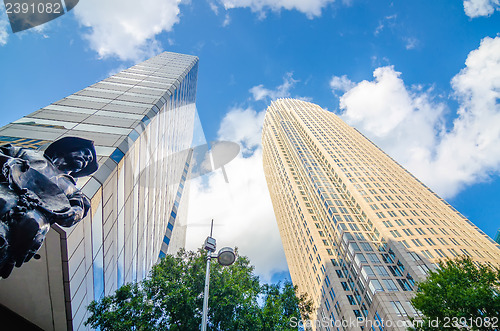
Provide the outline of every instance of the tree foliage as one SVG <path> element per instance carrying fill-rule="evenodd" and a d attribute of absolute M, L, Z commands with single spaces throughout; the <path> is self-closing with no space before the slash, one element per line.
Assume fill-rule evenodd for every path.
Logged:
<path fill-rule="evenodd" d="M 98 302 L 94 301 L 87 307 L 91 315 L 84 324 L 104 330 L 199 330 L 202 316 L 203 296 L 206 265 L 206 252 L 201 249 L 195 252 L 181 250 L 176 256 L 168 255 L 152 268 L 148 278 L 140 283 L 127 284 L 118 289 L 115 294 L 105 297 Z M 291 318 L 307 318 L 312 311 L 312 302 L 304 295 L 297 297 L 297 288 L 287 281 L 283 284 L 260 285 L 258 277 L 253 274 L 254 268 L 246 257 L 239 255 L 234 264 L 228 267 L 222 267 L 217 262 L 211 263 L 211 270 L 208 321 L 210 330 L 292 330 L 290 323 Z"/>
<path fill-rule="evenodd" d="M 425 281 L 419 283 L 417 293 L 410 303 L 424 315 L 422 325 L 411 330 L 458 330 L 460 323 L 465 321 L 469 329 L 478 330 L 492 330 L 491 323 L 497 320 L 496 325 L 500 327 L 500 269 L 491 267 L 485 264 L 475 263 L 468 257 L 461 257 L 454 260 L 450 260 L 440 263 L 440 268 L 436 271 L 430 273 Z"/>
<path fill-rule="evenodd" d="M 307 299 L 307 295 L 303 294 L 299 297 L 296 296 L 297 287 L 286 281 L 282 287 L 280 284 L 266 284 L 261 287 L 264 303 L 261 309 L 262 319 L 261 330 L 292 330 L 297 329 L 290 326 L 290 322 L 294 316 L 298 320 L 301 318 L 308 321 L 309 316 L 313 309 L 312 305 L 312 301 Z"/>

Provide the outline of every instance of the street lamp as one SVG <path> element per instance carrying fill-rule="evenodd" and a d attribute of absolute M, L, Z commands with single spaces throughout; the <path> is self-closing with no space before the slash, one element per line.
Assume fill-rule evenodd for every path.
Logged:
<path fill-rule="evenodd" d="M 209 293 L 210 271 L 210 264 L 212 258 L 217 258 L 219 264 L 223 266 L 228 266 L 234 263 L 236 256 L 234 251 L 232 248 L 228 247 L 221 248 L 218 253 L 219 254 L 214 254 L 216 247 L 216 240 L 212 236 L 213 224 L 213 220 L 212 220 L 210 236 L 206 238 L 204 245 L 204 249 L 207 250 L 207 264 L 205 282 L 204 292 L 203 313 L 201 330 L 206 331 L 207 327 L 208 301 Z"/>

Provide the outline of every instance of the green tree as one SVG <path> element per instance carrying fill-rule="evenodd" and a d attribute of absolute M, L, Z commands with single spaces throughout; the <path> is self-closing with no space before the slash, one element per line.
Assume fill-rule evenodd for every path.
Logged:
<path fill-rule="evenodd" d="M 467 325 L 474 330 L 490 330 L 494 329 L 491 324 L 485 325 L 487 321 L 491 323 L 496 321 L 496 327 L 500 326 L 500 269 L 491 267 L 485 264 L 475 263 L 468 257 L 461 257 L 454 260 L 448 260 L 440 263 L 440 269 L 430 273 L 426 279 L 418 284 L 418 289 L 415 296 L 410 303 L 423 314 L 423 321 L 422 325 L 409 330 L 459 330 L 458 323 L 466 321 Z"/>
<path fill-rule="evenodd" d="M 90 316 L 84 324 L 104 330 L 199 330 L 201 322 L 206 264 L 206 252 L 201 249 L 195 252 L 181 250 L 176 256 L 168 255 L 152 268 L 148 278 L 140 283 L 127 284 L 118 289 L 115 294 L 104 298 L 98 302 L 94 301 L 88 307 Z M 225 268 L 216 263 L 211 263 L 211 271 L 209 305 L 209 330 L 292 330 L 289 325 L 291 317 L 301 318 L 301 312 L 306 319 L 312 310 L 312 302 L 304 295 L 297 297 L 297 288 L 287 281 L 282 285 L 260 285 L 258 277 L 253 274 L 254 268 L 246 257 L 238 256 L 234 264 Z"/>
<path fill-rule="evenodd" d="M 285 282 L 282 287 L 281 284 L 266 284 L 262 286 L 263 303 L 264 303 L 261 309 L 262 319 L 262 330 L 291 330 L 298 329 L 292 327 L 290 322 L 294 317 L 296 322 L 301 319 L 308 320 L 309 316 L 312 311 L 312 301 L 307 299 L 307 295 L 303 294 L 299 297 L 297 297 L 297 287 L 289 282 Z"/>

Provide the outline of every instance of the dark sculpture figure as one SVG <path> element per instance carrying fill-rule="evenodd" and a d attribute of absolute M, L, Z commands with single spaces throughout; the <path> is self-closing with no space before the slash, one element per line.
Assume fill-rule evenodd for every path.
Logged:
<path fill-rule="evenodd" d="M 55 223 L 64 227 L 69 227 L 75 224 L 85 217 L 90 207 L 90 202 L 76 187 L 75 178 L 90 175 L 98 169 L 95 150 L 92 141 L 75 137 L 66 137 L 52 143 L 43 154 L 35 150 L 8 145 L 0 146 L 0 167 L 2 171 L 0 175 L 0 276 L 5 279 L 9 276 L 14 266 L 19 267 L 33 257 L 41 246 L 44 239 L 51 225 Z"/>

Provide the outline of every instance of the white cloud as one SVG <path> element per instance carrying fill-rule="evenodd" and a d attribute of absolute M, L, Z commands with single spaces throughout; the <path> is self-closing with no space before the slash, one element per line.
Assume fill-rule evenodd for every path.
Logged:
<path fill-rule="evenodd" d="M 229 14 L 227 13 L 226 12 L 225 18 L 223 22 L 222 26 L 225 27 L 229 25 L 231 21 L 231 18 Z"/>
<path fill-rule="evenodd" d="M 386 26 L 392 29 L 395 27 L 397 16 L 397 14 L 393 14 L 393 15 L 386 16 L 382 19 L 384 20 L 379 21 L 379 25 L 376 28 L 374 32 L 375 37 L 376 36 L 380 34 L 386 27 Z"/>
<path fill-rule="evenodd" d="M 209 1 L 209 5 L 211 10 L 217 15 L 218 15 L 218 7 L 216 3 L 212 1 Z"/>
<path fill-rule="evenodd" d="M 500 0 L 466 0 L 463 2 L 465 14 L 470 17 L 473 18 L 481 16 L 489 16 L 493 14 L 495 10 L 500 10 Z"/>
<path fill-rule="evenodd" d="M 293 79 L 293 73 L 289 72 L 284 76 L 283 80 L 283 84 L 279 86 L 274 90 L 270 90 L 266 88 L 261 84 L 253 87 L 249 90 L 253 94 L 253 99 L 257 101 L 264 100 L 268 98 L 271 100 L 275 100 L 279 98 L 288 97 L 290 96 L 290 89 L 299 81 Z"/>
<path fill-rule="evenodd" d="M 415 49 L 418 45 L 419 43 L 418 39 L 417 39 L 413 37 L 406 37 L 408 38 L 404 38 L 404 40 L 406 44 L 405 46 L 407 50 Z"/>
<path fill-rule="evenodd" d="M 124 60 L 131 60 L 138 61 L 160 52 L 161 46 L 154 36 L 164 31 L 170 31 L 179 20 L 179 8 L 180 0 L 144 0 L 139 3 L 133 0 L 111 0 L 107 1 L 93 0 L 87 0 L 79 3 L 74 9 L 76 17 L 80 24 L 89 28 L 89 32 L 84 36 L 90 42 L 90 47 L 98 53 L 101 58 L 114 56 Z"/>
<path fill-rule="evenodd" d="M 488 179 L 490 175 L 500 171 L 500 110 L 498 101 L 500 97 L 500 37 L 483 39 L 479 48 L 471 52 L 466 61 L 466 67 L 452 79 L 452 86 L 460 106 L 450 131 L 444 130 L 444 115 L 446 108 L 444 104 L 433 100 L 431 90 L 424 90 L 420 87 L 408 88 L 393 67 L 381 67 L 374 71 L 374 81 L 362 81 L 344 94 L 340 99 L 340 107 L 344 112 L 342 116 L 349 124 L 357 127 L 384 150 L 442 196 L 449 197 L 459 192 L 464 186 Z"/>
<path fill-rule="evenodd" d="M 345 119 L 353 124 L 360 125 L 373 134 L 379 137 L 384 137 L 393 133 L 395 129 L 401 127 L 407 119 L 415 120 L 414 115 L 425 112 L 421 118 L 423 120 L 427 118 L 434 118 L 437 116 L 432 116 L 433 110 L 430 106 L 425 94 L 418 96 L 407 90 L 404 83 L 400 77 L 400 73 L 395 71 L 392 66 L 377 68 L 374 72 L 375 81 L 362 81 L 346 92 L 340 99 L 340 107 L 346 110 L 344 114 Z"/>
<path fill-rule="evenodd" d="M 9 22 L 6 14 L 2 12 L 0 14 L 0 46 L 2 46 L 6 44 L 8 40 L 8 32 Z"/>
<path fill-rule="evenodd" d="M 349 90 L 355 86 L 355 83 L 348 79 L 346 75 L 342 75 L 344 76 L 333 76 L 331 80 L 330 81 L 330 86 L 333 92 L 345 92 Z"/>
<path fill-rule="evenodd" d="M 190 183 L 190 202 L 186 249 L 196 249 L 201 246 L 209 232 L 209 220 L 213 217 L 215 225 L 214 230 L 214 236 L 217 240 L 218 249 L 225 246 L 237 246 L 241 255 L 248 256 L 252 264 L 256 267 L 255 272 L 260 276 L 262 281 L 269 282 L 273 274 L 287 270 L 286 262 L 263 171 L 262 160 L 262 148 L 260 144 L 260 137 L 264 111 L 258 112 L 251 109 L 241 109 L 237 108 L 228 112 L 222 122 L 219 132 L 219 139 L 230 140 L 255 149 L 247 158 L 241 154 L 226 166 L 229 183 L 225 183 L 222 173 L 217 171 L 206 176 L 205 181 L 201 178 L 194 180 Z"/>
<path fill-rule="evenodd" d="M 380 32 L 384 29 L 384 25 L 381 21 L 375 30 L 374 33 L 375 37 L 376 36 L 380 34 Z"/>
<path fill-rule="evenodd" d="M 316 16 L 320 16 L 323 8 L 324 8 L 329 4 L 334 2 L 336 0 L 219 0 L 224 5 L 225 9 L 240 8 L 245 7 L 250 9 L 255 12 L 263 13 L 267 10 L 278 11 L 282 9 L 291 10 L 296 10 L 307 15 L 308 18 L 312 18 Z"/>
<path fill-rule="evenodd" d="M 445 181 L 449 177 L 461 178 L 464 184 L 472 183 L 481 180 L 486 180 L 494 173 L 498 174 L 500 169 L 500 42 L 500 37 L 494 38 L 484 38 L 479 48 L 469 53 L 466 63 L 466 67 L 452 79 L 452 86 L 460 103 L 458 113 L 459 117 L 454 121 L 453 130 L 445 136 L 438 149 L 438 156 L 437 163 L 443 167 L 441 171 Z M 463 183 L 457 183 L 458 187 Z"/>
<path fill-rule="evenodd" d="M 220 140 L 224 140 L 237 142 L 241 144 L 243 152 L 246 153 L 260 146 L 261 140 L 261 133 L 265 112 L 257 112 L 251 108 L 244 109 L 240 108 L 235 108 L 226 114 L 221 123 L 218 135 Z"/>
<path fill-rule="evenodd" d="M 404 45 L 407 50 L 415 49 L 421 43 L 417 38 L 409 36 L 401 36 L 401 25 L 399 21 L 397 13 L 392 15 L 386 16 L 381 20 L 380 20 L 378 25 L 375 29 L 373 34 L 377 37 L 385 30 L 397 36 L 403 41 Z"/>

